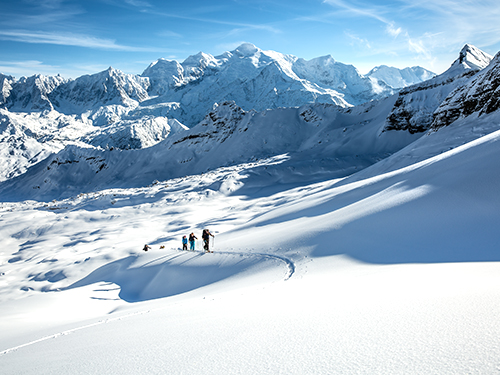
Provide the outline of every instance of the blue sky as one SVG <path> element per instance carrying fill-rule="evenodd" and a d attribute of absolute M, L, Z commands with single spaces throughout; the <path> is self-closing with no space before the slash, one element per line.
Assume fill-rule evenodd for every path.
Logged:
<path fill-rule="evenodd" d="M 152 62 L 161 57 L 182 61 L 190 55 L 203 51 L 216 56 L 245 42 L 249 42 L 264 50 L 272 50 L 308 59 L 328 55 L 343 63 L 355 65 L 363 74 L 375 66 L 383 64 L 400 68 L 419 65 L 438 73 L 447 69 L 465 43 L 470 43 L 493 55 L 500 51 L 500 3 L 496 0 L 473 1 L 427 0 L 372 1 L 356 0 L 239 0 L 219 1 L 184 0 L 172 1 L 134 0 L 0 0 L 0 72 L 18 77 L 35 74 L 56 75 L 72 78 L 101 71 L 111 66 L 126 73 L 140 74 Z"/>

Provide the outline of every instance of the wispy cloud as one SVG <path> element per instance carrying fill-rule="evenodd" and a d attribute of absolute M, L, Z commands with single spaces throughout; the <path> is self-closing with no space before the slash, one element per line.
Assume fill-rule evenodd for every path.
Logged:
<path fill-rule="evenodd" d="M 369 49 L 371 49 L 371 47 L 370 43 L 367 39 L 361 38 L 358 36 L 350 32 L 347 31 L 343 33 L 354 43 L 351 44 L 359 45 Z"/>
<path fill-rule="evenodd" d="M 48 44 L 72 46 L 119 51 L 140 52 L 165 52 L 162 50 L 151 47 L 139 47 L 122 45 L 118 44 L 113 40 L 97 38 L 86 35 L 78 34 L 43 32 L 38 32 L 22 30 L 14 30 L 12 31 L 0 30 L 0 39 L 5 40 L 28 43 L 39 44 Z"/>
<path fill-rule="evenodd" d="M 421 56 L 428 59 L 431 59 L 431 52 L 426 43 L 428 39 L 424 34 L 417 37 L 412 37 L 409 31 L 400 26 L 397 26 L 397 21 L 391 19 L 385 14 L 389 14 L 399 19 L 403 7 L 407 10 L 410 5 L 401 7 L 396 9 L 392 4 L 390 10 L 388 6 L 371 6 L 367 3 L 351 2 L 348 3 L 343 0 L 324 0 L 324 2 L 334 7 L 340 8 L 345 12 L 353 17 L 360 17 L 373 19 L 385 25 L 385 33 L 394 39 L 401 41 L 398 43 L 391 42 L 392 49 L 392 53 L 396 54 L 398 50 L 405 49 L 410 52 Z M 350 33 L 345 34 L 352 40 L 356 40 L 367 48 L 371 48 L 371 44 L 361 37 L 357 37 Z"/>
<path fill-rule="evenodd" d="M 204 23 L 215 24 L 234 27 L 233 32 L 245 30 L 245 31 L 252 30 L 260 30 L 265 31 L 277 34 L 282 31 L 268 24 L 250 23 L 245 23 L 229 21 L 222 20 L 214 18 L 209 18 L 189 16 L 182 15 L 178 14 L 161 12 L 154 11 L 154 15 L 161 16 L 167 18 L 172 18 L 198 22 Z"/>
<path fill-rule="evenodd" d="M 27 60 L 25 61 L 0 61 L 0 71 L 5 74 L 15 76 L 13 77 L 27 76 L 35 74 L 53 75 L 57 73 L 60 67 L 49 65 L 47 65 L 40 61 L 34 60 Z"/>
<path fill-rule="evenodd" d="M 390 23 L 386 25 L 386 32 L 391 36 L 395 37 L 399 36 L 402 32 L 402 28 L 400 27 L 395 27 L 393 23 Z"/>
<path fill-rule="evenodd" d="M 125 0 L 125 3 L 132 6 L 140 8 L 152 8 L 152 6 L 149 2 L 141 0 Z"/>
<path fill-rule="evenodd" d="M 353 2 L 346 2 L 343 0 L 324 0 L 324 3 L 328 4 L 335 7 L 339 8 L 350 14 L 354 16 L 361 16 L 370 18 L 375 19 L 386 24 L 392 23 L 384 17 L 380 7 L 375 7 L 364 4 L 357 5 Z"/>

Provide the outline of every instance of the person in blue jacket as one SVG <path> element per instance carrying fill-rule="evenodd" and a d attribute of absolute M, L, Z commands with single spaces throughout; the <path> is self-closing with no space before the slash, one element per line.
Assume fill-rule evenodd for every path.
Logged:
<path fill-rule="evenodd" d="M 184 235 L 182 239 L 182 246 L 183 244 L 182 250 L 187 250 L 187 245 L 188 241 L 186 236 Z"/>
<path fill-rule="evenodd" d="M 193 234 L 195 233 L 191 233 L 189 236 L 190 250 L 194 251 L 195 249 L 195 240 L 198 238 Z"/>

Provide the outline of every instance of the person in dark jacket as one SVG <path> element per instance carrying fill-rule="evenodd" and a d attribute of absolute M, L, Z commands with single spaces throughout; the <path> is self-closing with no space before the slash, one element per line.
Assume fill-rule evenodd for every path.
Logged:
<path fill-rule="evenodd" d="M 204 243 L 204 248 L 206 252 L 210 252 L 209 247 L 209 240 L 210 236 L 214 237 L 212 233 L 207 229 L 204 229 L 202 234 L 202 238 Z"/>

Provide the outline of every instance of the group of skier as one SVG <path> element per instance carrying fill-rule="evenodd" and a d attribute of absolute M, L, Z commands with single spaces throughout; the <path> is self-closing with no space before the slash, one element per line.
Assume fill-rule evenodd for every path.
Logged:
<path fill-rule="evenodd" d="M 189 241 L 190 246 L 190 250 L 193 251 L 195 250 L 195 242 L 197 239 L 193 232 L 189 235 L 189 240 L 186 235 L 185 234 L 182 238 L 182 250 L 188 250 L 187 246 L 188 242 Z M 203 247 L 206 253 L 207 252 L 214 252 L 209 250 L 209 244 L 210 236 L 213 237 L 215 236 L 207 229 L 204 229 L 202 233 Z M 152 248 L 147 244 L 146 244 L 142 250 L 147 251 Z M 165 246 L 160 246 L 161 250 Z"/>
<path fill-rule="evenodd" d="M 209 242 L 210 236 L 214 237 L 214 236 L 208 229 L 204 229 L 202 233 L 203 247 L 206 253 L 207 252 L 214 252 L 209 250 Z M 195 233 L 190 233 L 189 238 L 190 250 L 194 251 L 195 249 L 195 240 L 198 238 L 193 234 Z M 187 248 L 188 240 L 187 236 L 184 235 L 182 239 L 182 249 L 184 250 L 188 250 Z"/>

